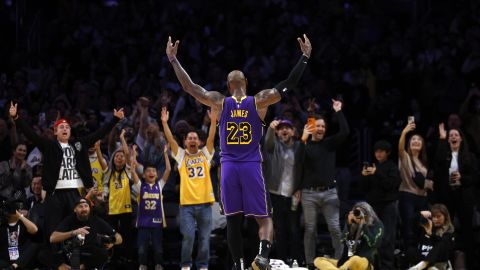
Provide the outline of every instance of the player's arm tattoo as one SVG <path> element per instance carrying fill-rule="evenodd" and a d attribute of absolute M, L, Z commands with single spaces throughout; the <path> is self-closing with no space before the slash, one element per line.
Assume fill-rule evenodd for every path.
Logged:
<path fill-rule="evenodd" d="M 266 89 L 261 91 L 255 95 L 255 100 L 257 108 L 258 109 L 266 108 L 267 107 L 280 101 L 281 100 L 281 96 L 278 90 L 274 88 L 270 89 Z"/>
<path fill-rule="evenodd" d="M 188 74 L 185 70 L 181 65 L 177 59 L 176 59 L 171 62 L 174 69 L 176 75 L 183 89 L 197 100 L 203 104 L 208 106 L 218 108 L 216 109 L 221 109 L 222 102 L 225 96 L 215 91 L 208 91 L 199 85 L 193 82 Z"/>

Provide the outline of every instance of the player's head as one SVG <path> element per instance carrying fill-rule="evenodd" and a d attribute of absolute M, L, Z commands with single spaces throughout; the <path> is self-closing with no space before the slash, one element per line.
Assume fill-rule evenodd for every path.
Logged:
<path fill-rule="evenodd" d="M 184 144 L 185 149 L 188 150 L 189 153 L 195 153 L 198 151 L 200 144 L 200 142 L 199 137 L 197 132 L 193 130 L 190 130 L 185 137 Z"/>
<path fill-rule="evenodd" d="M 66 120 L 62 118 L 60 119 L 58 119 L 54 124 L 54 133 L 58 141 L 62 142 L 63 143 L 67 143 L 70 138 L 71 134 L 71 129 L 70 125 L 67 120 Z"/>
<path fill-rule="evenodd" d="M 230 93 L 231 94 L 233 94 L 234 90 L 238 89 L 242 89 L 246 91 L 247 85 L 247 80 L 243 73 L 244 72 L 242 72 L 238 70 L 233 70 L 228 74 L 227 79 L 227 86 Z"/>
<path fill-rule="evenodd" d="M 156 166 L 152 163 L 145 163 L 144 165 L 143 172 L 143 176 L 146 182 L 151 184 L 156 182 L 155 181 L 157 180 L 158 173 L 157 175 L 157 170 Z"/>

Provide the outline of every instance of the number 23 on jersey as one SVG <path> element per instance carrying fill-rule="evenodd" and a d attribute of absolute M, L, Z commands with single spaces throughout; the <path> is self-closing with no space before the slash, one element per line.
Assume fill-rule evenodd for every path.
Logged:
<path fill-rule="evenodd" d="M 252 140 L 252 131 L 250 123 L 246 122 L 234 123 L 236 122 L 227 122 L 227 128 L 226 126 L 227 131 L 229 131 L 227 138 L 227 144 L 249 144 Z M 236 135 L 238 134 L 240 130 L 241 134 L 242 135 Z"/>

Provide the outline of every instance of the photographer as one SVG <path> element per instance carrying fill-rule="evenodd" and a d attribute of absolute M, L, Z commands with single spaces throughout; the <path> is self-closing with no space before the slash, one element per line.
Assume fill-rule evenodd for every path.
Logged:
<path fill-rule="evenodd" d="M 122 244 L 122 237 L 109 225 L 105 221 L 94 215 L 90 215 L 90 205 L 88 200 L 80 197 L 75 206 L 74 211 L 75 215 L 70 215 L 61 222 L 50 237 L 50 243 L 60 243 L 65 241 L 65 245 L 68 253 L 72 251 L 67 249 L 80 248 L 80 262 L 86 269 L 95 268 L 100 268 L 106 263 L 108 255 L 106 251 L 114 245 Z M 54 263 L 54 268 L 64 269 L 68 269 L 65 258 L 60 256 Z"/>
<path fill-rule="evenodd" d="M 36 234 L 38 230 L 36 225 L 32 222 L 19 211 L 22 209 L 22 203 L 18 201 L 13 201 L 2 205 L 3 215 L 2 225 L 0 227 L 0 269 L 15 269 L 19 267 L 27 267 L 33 260 L 36 254 L 35 247 L 30 244 L 30 240 L 32 235 Z"/>
<path fill-rule="evenodd" d="M 411 258 L 411 264 L 417 264 L 408 269 L 410 270 L 434 269 L 441 270 L 448 269 L 448 262 L 449 256 L 453 249 L 454 243 L 454 227 L 451 221 L 449 212 L 446 206 L 442 204 L 436 204 L 432 206 L 430 211 L 421 211 L 419 215 L 416 218 L 416 223 L 418 230 L 416 246 L 410 247 L 407 254 L 407 258 Z"/>
<path fill-rule="evenodd" d="M 377 253 L 380 246 L 384 230 L 383 225 L 370 205 L 365 202 L 356 203 L 348 215 L 346 227 L 344 231 L 342 241 L 344 245 L 343 253 L 340 260 L 322 257 L 317 257 L 314 262 L 316 268 L 321 270 L 346 269 L 369 270 L 373 268 L 374 257 Z"/>

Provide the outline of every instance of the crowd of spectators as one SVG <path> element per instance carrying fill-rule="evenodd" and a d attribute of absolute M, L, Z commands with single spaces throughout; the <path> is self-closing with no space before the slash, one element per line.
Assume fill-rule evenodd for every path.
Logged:
<path fill-rule="evenodd" d="M 297 139 L 301 136 L 307 117 L 307 107 L 313 106 L 316 113 L 334 115 L 331 98 L 341 100 L 351 133 L 337 152 L 337 166 L 349 170 L 348 188 L 339 188 L 339 199 L 366 199 L 362 194 L 341 195 L 355 186 L 355 181 L 360 178 L 362 161 L 373 161 L 373 142 L 381 138 L 396 146 L 410 115 L 415 118 L 415 131 L 423 136 L 428 161 L 425 167 L 434 169 L 438 139 L 438 124 L 444 122 L 447 129 L 461 129 L 470 152 L 480 161 L 480 5 L 474 1 L 436 1 L 423 10 L 420 5 L 429 1 L 416 1 L 406 8 L 405 1 L 391 1 L 388 7 L 383 1 L 324 1 L 248 0 L 234 3 L 229 1 L 127 1 L 50 1 L 39 3 L 28 1 L 3 1 L 0 5 L 0 112 L 0 160 L 4 166 L 0 166 L 0 195 L 13 194 L 22 200 L 32 196 L 31 204 L 40 198 L 33 187 L 32 178 L 39 175 L 31 170 L 40 163 L 38 150 L 15 129 L 15 125 L 7 113 L 11 101 L 19 102 L 19 115 L 42 135 L 51 137 L 53 123 L 60 117 L 68 120 L 76 137 L 95 130 L 113 118 L 112 109 L 124 107 L 126 119 L 99 145 L 106 157 L 111 157 L 116 149 L 121 128 L 128 145 L 135 143 L 139 146 L 139 162 L 155 163 L 161 172 L 165 167 L 163 152 L 165 139 L 159 127 L 161 107 L 167 107 L 170 112 L 170 127 L 180 143 L 190 128 L 198 129 L 200 138 L 205 139 L 209 126 L 208 109 L 183 92 L 165 55 L 165 46 L 168 36 L 181 40 L 179 56 L 193 80 L 208 89 L 226 93 L 226 74 L 233 69 L 242 69 L 248 80 L 248 95 L 270 87 L 286 76 L 298 58 L 295 39 L 305 33 L 310 37 L 314 50 L 307 69 L 297 89 L 288 97 L 270 108 L 266 120 L 285 119 L 291 120 Z M 163 192 L 166 200 L 178 202 L 178 173 L 173 170 Z M 472 201 L 474 224 L 478 226 L 478 164 L 473 164 Z M 8 186 L 4 181 L 12 173 L 16 185 Z M 338 130 L 335 117 L 327 133 Z M 433 191 L 426 198 L 439 202 Z M 23 195 L 14 191 L 31 186 Z M 397 151 L 393 150 L 390 159 L 396 161 Z M 218 166 L 218 157 L 214 158 L 212 168 Z M 217 176 L 211 176 L 215 189 Z"/>

